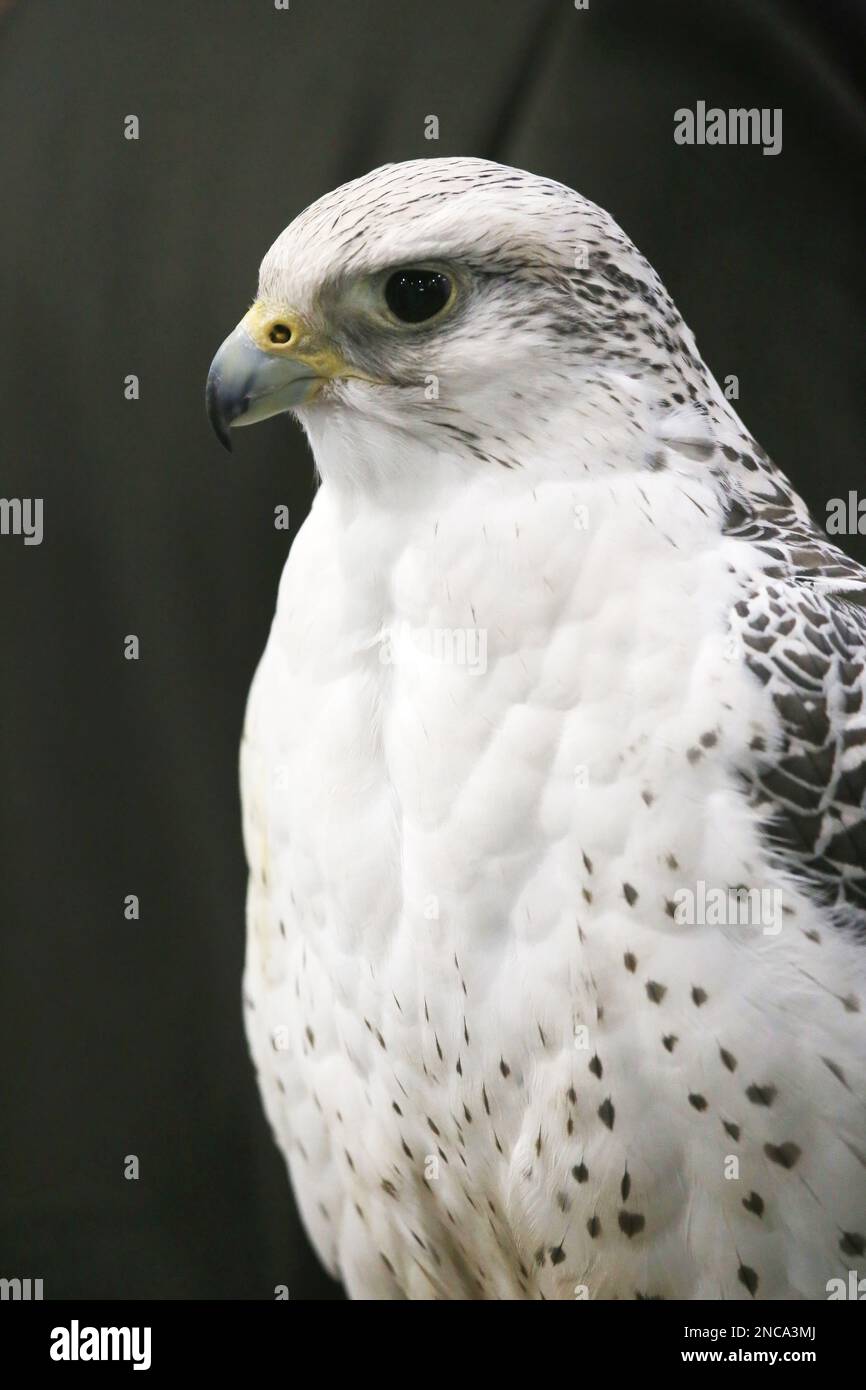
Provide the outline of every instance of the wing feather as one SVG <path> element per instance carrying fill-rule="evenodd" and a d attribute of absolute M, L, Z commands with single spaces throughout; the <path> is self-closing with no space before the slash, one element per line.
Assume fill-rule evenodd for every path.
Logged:
<path fill-rule="evenodd" d="M 763 814 L 771 851 L 788 871 L 806 882 L 816 899 L 836 909 L 866 937 L 866 570 L 834 546 L 802 512 L 780 507 L 778 494 L 763 508 L 752 495 L 746 508 L 738 504 L 728 533 L 756 545 L 768 560 L 759 576 L 753 575 L 736 607 L 733 622 L 744 661 L 755 677 L 767 687 L 781 730 L 781 743 L 771 745 L 758 738 L 750 749 L 751 760 L 741 768 L 753 803 Z"/>

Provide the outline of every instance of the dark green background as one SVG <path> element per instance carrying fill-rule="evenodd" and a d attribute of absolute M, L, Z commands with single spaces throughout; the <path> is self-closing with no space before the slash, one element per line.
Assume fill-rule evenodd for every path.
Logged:
<path fill-rule="evenodd" d="M 0 765 L 2 780 L 0 1276 L 43 1277 L 46 1297 L 269 1298 L 280 1282 L 297 1298 L 334 1296 L 300 1232 L 281 1161 L 264 1123 L 242 1034 L 240 1007 L 244 885 L 235 756 L 247 687 L 267 633 L 287 537 L 272 527 L 274 505 L 288 503 L 296 531 L 311 498 L 312 465 L 300 436 L 285 418 L 242 434 L 230 459 L 207 431 L 202 394 L 211 354 L 253 298 L 258 262 L 275 235 L 312 198 L 384 161 L 429 155 L 482 154 L 563 180 L 609 209 L 659 270 L 717 376 L 738 375 L 742 418 L 824 517 L 827 498 L 863 485 L 863 169 L 866 117 L 854 80 L 864 69 L 863 10 L 852 4 L 765 0 L 592 0 L 584 13 L 567 0 L 438 0 L 434 5 L 352 0 L 293 0 L 286 14 L 266 0 L 33 0 L 0 7 L 0 215 L 2 495 L 45 498 L 45 540 L 40 548 L 1 536 Z M 673 143 L 673 111 L 702 99 L 711 105 L 783 108 L 783 152 L 773 159 L 752 148 L 680 148 Z M 141 895 L 141 921 L 124 921 L 124 894 Z M 141 661 L 122 660 L 123 636 L 140 636 Z M 140 375 L 141 401 L 123 400 L 123 377 Z M 140 1181 L 122 1179 L 125 1154 L 140 1156 Z M 123 140 L 123 117 L 139 115 L 141 140 Z M 438 144 L 423 139 L 425 115 L 440 118 Z"/>

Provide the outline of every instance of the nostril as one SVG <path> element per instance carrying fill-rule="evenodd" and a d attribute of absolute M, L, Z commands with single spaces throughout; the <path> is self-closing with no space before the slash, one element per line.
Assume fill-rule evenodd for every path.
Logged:
<path fill-rule="evenodd" d="M 292 335 L 292 331 L 291 327 L 284 323 L 279 322 L 273 325 L 269 333 L 269 340 L 273 343 L 279 345 L 285 344 L 291 341 Z"/>

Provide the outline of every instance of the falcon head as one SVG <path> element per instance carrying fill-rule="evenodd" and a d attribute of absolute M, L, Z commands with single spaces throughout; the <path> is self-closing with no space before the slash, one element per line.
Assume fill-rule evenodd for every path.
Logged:
<path fill-rule="evenodd" d="M 386 165 L 327 194 L 304 211 L 278 238 L 262 261 L 257 300 L 218 351 L 207 379 L 209 417 L 220 440 L 230 448 L 229 430 L 291 410 L 310 434 L 319 466 L 329 441 L 349 438 L 354 452 L 382 453 L 384 426 L 393 457 L 395 429 L 409 448 L 422 444 L 471 464 L 479 459 L 512 465 L 549 442 L 555 424 L 573 417 L 587 391 L 629 391 L 628 382 L 650 382 L 661 396 L 674 392 L 696 396 L 705 372 L 688 331 L 653 270 L 606 212 L 559 183 L 477 158 L 441 158 Z"/>

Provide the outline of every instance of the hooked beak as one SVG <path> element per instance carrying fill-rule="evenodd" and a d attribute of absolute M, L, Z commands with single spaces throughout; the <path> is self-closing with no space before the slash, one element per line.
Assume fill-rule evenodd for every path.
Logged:
<path fill-rule="evenodd" d="M 254 423 L 291 409 L 313 398 L 326 382 L 340 376 L 360 375 L 350 369 L 336 352 L 319 342 L 299 317 L 257 302 L 219 348 L 209 370 L 206 391 L 207 413 L 215 433 L 224 447 L 231 451 L 230 428 Z"/>

